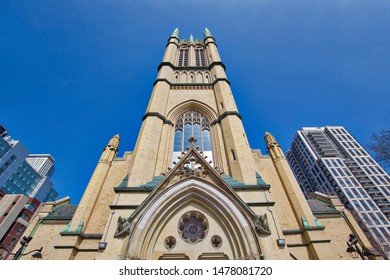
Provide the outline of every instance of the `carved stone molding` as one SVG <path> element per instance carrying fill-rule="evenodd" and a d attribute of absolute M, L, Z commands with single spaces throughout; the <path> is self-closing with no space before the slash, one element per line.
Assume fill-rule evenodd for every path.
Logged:
<path fill-rule="evenodd" d="M 203 165 L 198 158 L 192 156 L 189 158 L 184 162 L 182 164 L 178 170 L 176 171 L 176 175 L 181 179 L 188 177 L 192 177 L 192 176 L 204 178 L 208 175 L 208 171 Z"/>

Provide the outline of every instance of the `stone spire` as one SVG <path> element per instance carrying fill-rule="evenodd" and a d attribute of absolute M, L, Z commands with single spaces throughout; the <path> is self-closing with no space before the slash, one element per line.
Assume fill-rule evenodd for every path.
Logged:
<path fill-rule="evenodd" d="M 90 221 L 91 216 L 97 203 L 99 199 L 99 196 L 104 184 L 112 163 L 118 151 L 118 147 L 120 142 L 119 134 L 113 136 L 103 150 L 100 158 L 93 173 L 79 204 L 75 213 L 72 219 L 70 229 L 69 227 L 69 232 L 81 233 L 87 228 Z"/>
<path fill-rule="evenodd" d="M 271 133 L 267 132 L 266 131 L 264 138 L 266 143 L 267 149 L 268 152 L 273 159 L 282 158 L 284 158 L 284 154 L 280 146 L 273 135 Z"/>
<path fill-rule="evenodd" d="M 101 156 L 100 161 L 106 161 L 111 162 L 115 157 L 118 151 L 120 140 L 119 134 L 117 134 L 112 137 L 107 145 L 103 150 L 103 152 Z"/>
<path fill-rule="evenodd" d="M 279 144 L 276 141 L 275 137 L 270 133 L 268 132 L 266 132 L 264 138 L 267 146 L 274 144 Z"/>
<path fill-rule="evenodd" d="M 267 150 L 269 154 L 283 186 L 285 192 L 289 200 L 295 216 L 297 221 L 300 225 L 301 229 L 305 229 L 315 227 L 316 223 L 313 219 L 313 215 L 307 203 L 291 169 L 288 164 L 281 147 L 280 146 L 273 135 L 267 132 L 266 131 L 264 138 L 267 146 Z"/>
<path fill-rule="evenodd" d="M 110 140 L 107 146 L 107 147 L 111 147 L 118 148 L 120 143 L 120 139 L 119 134 L 117 134 L 113 136 Z"/>

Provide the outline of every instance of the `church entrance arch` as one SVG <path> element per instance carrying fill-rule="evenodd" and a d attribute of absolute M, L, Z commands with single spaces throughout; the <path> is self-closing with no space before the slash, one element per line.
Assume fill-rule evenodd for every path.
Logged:
<path fill-rule="evenodd" d="M 259 259 L 261 255 L 260 241 L 254 231 L 251 219 L 242 205 L 221 188 L 209 182 L 196 178 L 182 180 L 151 197 L 136 216 L 134 229 L 130 237 L 127 258 L 146 259 L 181 259 L 185 258 L 194 259 Z"/>

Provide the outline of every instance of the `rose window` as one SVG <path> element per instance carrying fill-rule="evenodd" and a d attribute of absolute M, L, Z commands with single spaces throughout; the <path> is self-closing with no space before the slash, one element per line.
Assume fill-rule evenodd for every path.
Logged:
<path fill-rule="evenodd" d="M 208 232 L 209 225 L 206 217 L 202 214 L 196 211 L 189 211 L 183 215 L 180 219 L 178 224 L 178 228 L 179 234 L 183 240 L 189 243 L 196 243 L 202 241 L 206 236 Z"/>

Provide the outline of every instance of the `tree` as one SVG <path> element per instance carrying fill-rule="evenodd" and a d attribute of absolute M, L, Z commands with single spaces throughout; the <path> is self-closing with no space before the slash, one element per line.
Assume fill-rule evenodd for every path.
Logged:
<path fill-rule="evenodd" d="M 383 129 L 378 132 L 372 134 L 372 141 L 369 145 L 368 147 L 374 152 L 374 156 L 376 160 L 386 166 L 390 166 L 390 129 Z"/>

